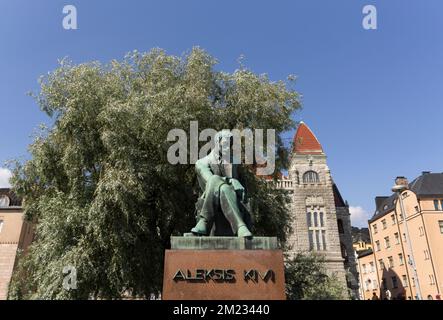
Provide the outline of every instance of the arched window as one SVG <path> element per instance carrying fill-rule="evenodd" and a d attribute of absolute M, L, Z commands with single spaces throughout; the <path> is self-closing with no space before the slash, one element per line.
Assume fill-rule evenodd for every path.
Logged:
<path fill-rule="evenodd" d="M 318 174 L 314 171 L 308 171 L 303 174 L 303 183 L 317 183 L 319 182 L 319 178 Z"/>
<path fill-rule="evenodd" d="M 0 207 L 8 207 L 10 204 L 10 200 L 8 196 L 6 195 L 1 195 L 0 198 Z"/>

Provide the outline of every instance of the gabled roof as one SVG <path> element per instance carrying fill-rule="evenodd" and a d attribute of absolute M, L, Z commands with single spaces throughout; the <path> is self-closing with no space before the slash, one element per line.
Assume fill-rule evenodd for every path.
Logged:
<path fill-rule="evenodd" d="M 293 143 L 293 152 L 297 154 L 323 154 L 323 150 L 321 145 L 318 140 L 308 126 L 304 122 L 300 122 L 300 123 L 294 136 Z"/>
<path fill-rule="evenodd" d="M 437 173 L 423 172 L 422 174 L 409 184 L 409 189 L 415 193 L 418 198 L 435 197 L 443 197 L 443 173 Z M 393 210 L 395 206 L 395 202 L 398 196 L 396 193 L 395 193 L 388 197 L 375 197 L 376 206 L 376 210 L 373 216 L 369 221 L 369 223 L 385 215 L 389 212 Z"/>

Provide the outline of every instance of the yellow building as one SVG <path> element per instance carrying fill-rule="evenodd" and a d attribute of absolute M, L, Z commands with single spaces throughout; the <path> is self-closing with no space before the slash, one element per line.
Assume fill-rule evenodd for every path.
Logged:
<path fill-rule="evenodd" d="M 441 299 L 441 292 L 443 285 L 443 173 L 437 173 L 423 172 L 423 174 L 410 183 L 407 188 L 388 197 L 376 197 L 376 211 L 374 215 L 369 221 L 370 234 L 374 253 L 372 258 L 376 268 L 378 283 L 380 284 L 379 295 L 381 299 L 386 298 L 387 289 L 393 299 Z"/>

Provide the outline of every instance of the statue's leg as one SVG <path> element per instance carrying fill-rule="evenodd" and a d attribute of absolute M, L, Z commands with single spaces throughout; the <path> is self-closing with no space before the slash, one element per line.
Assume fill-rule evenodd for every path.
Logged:
<path fill-rule="evenodd" d="M 244 237 L 248 238 L 252 237 L 252 234 L 247 227 L 243 219 L 242 213 L 238 206 L 237 199 L 237 195 L 232 185 L 224 184 L 220 186 L 220 203 L 222 211 L 226 218 L 229 222 L 234 233 L 240 237 Z"/>
<path fill-rule="evenodd" d="M 214 222 L 216 208 L 218 207 L 219 196 L 218 191 L 220 187 L 225 181 L 219 176 L 214 175 L 209 180 L 206 185 L 205 190 L 205 195 L 200 213 L 199 214 L 199 220 L 196 226 L 190 231 L 193 233 L 199 235 L 208 235 L 211 229 Z"/>

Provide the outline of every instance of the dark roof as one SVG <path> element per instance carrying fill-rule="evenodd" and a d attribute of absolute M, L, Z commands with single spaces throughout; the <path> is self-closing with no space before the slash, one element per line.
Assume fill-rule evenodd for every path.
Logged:
<path fill-rule="evenodd" d="M 9 207 L 14 207 L 21 206 L 22 204 L 22 199 L 17 196 L 14 192 L 12 192 L 10 188 L 0 188 L 0 196 L 1 196 L 5 195 L 9 197 L 10 200 Z"/>
<path fill-rule="evenodd" d="M 343 199 L 335 183 L 333 183 L 333 192 L 335 204 L 335 207 L 347 207 L 347 205 L 345 201 Z"/>
<path fill-rule="evenodd" d="M 441 197 L 443 194 L 443 173 L 436 173 L 424 172 L 409 184 L 409 189 L 415 193 L 418 198 L 435 197 Z M 388 197 L 375 197 L 376 206 L 376 210 L 373 216 L 369 221 L 369 223 L 385 215 L 389 212 L 393 210 L 395 206 L 395 201 L 397 198 L 397 194 L 395 193 Z"/>
<path fill-rule="evenodd" d="M 367 228 L 365 228 L 351 227 L 351 232 L 353 244 L 359 241 L 362 241 L 366 243 L 370 243 L 371 242 L 370 240 L 369 229 Z"/>
<path fill-rule="evenodd" d="M 371 222 L 385 215 L 395 209 L 395 202 L 397 198 L 398 197 L 396 193 L 395 193 L 388 197 L 376 197 L 376 210 L 373 216 L 369 221 L 370 222 Z"/>
<path fill-rule="evenodd" d="M 412 191 L 417 194 L 418 197 L 426 197 L 443 196 L 443 173 L 431 173 L 425 172 L 413 181 L 409 186 Z"/>
<path fill-rule="evenodd" d="M 372 249 L 367 249 L 369 250 L 360 251 L 356 254 L 358 254 L 358 258 L 364 257 L 372 254 L 373 253 Z"/>

